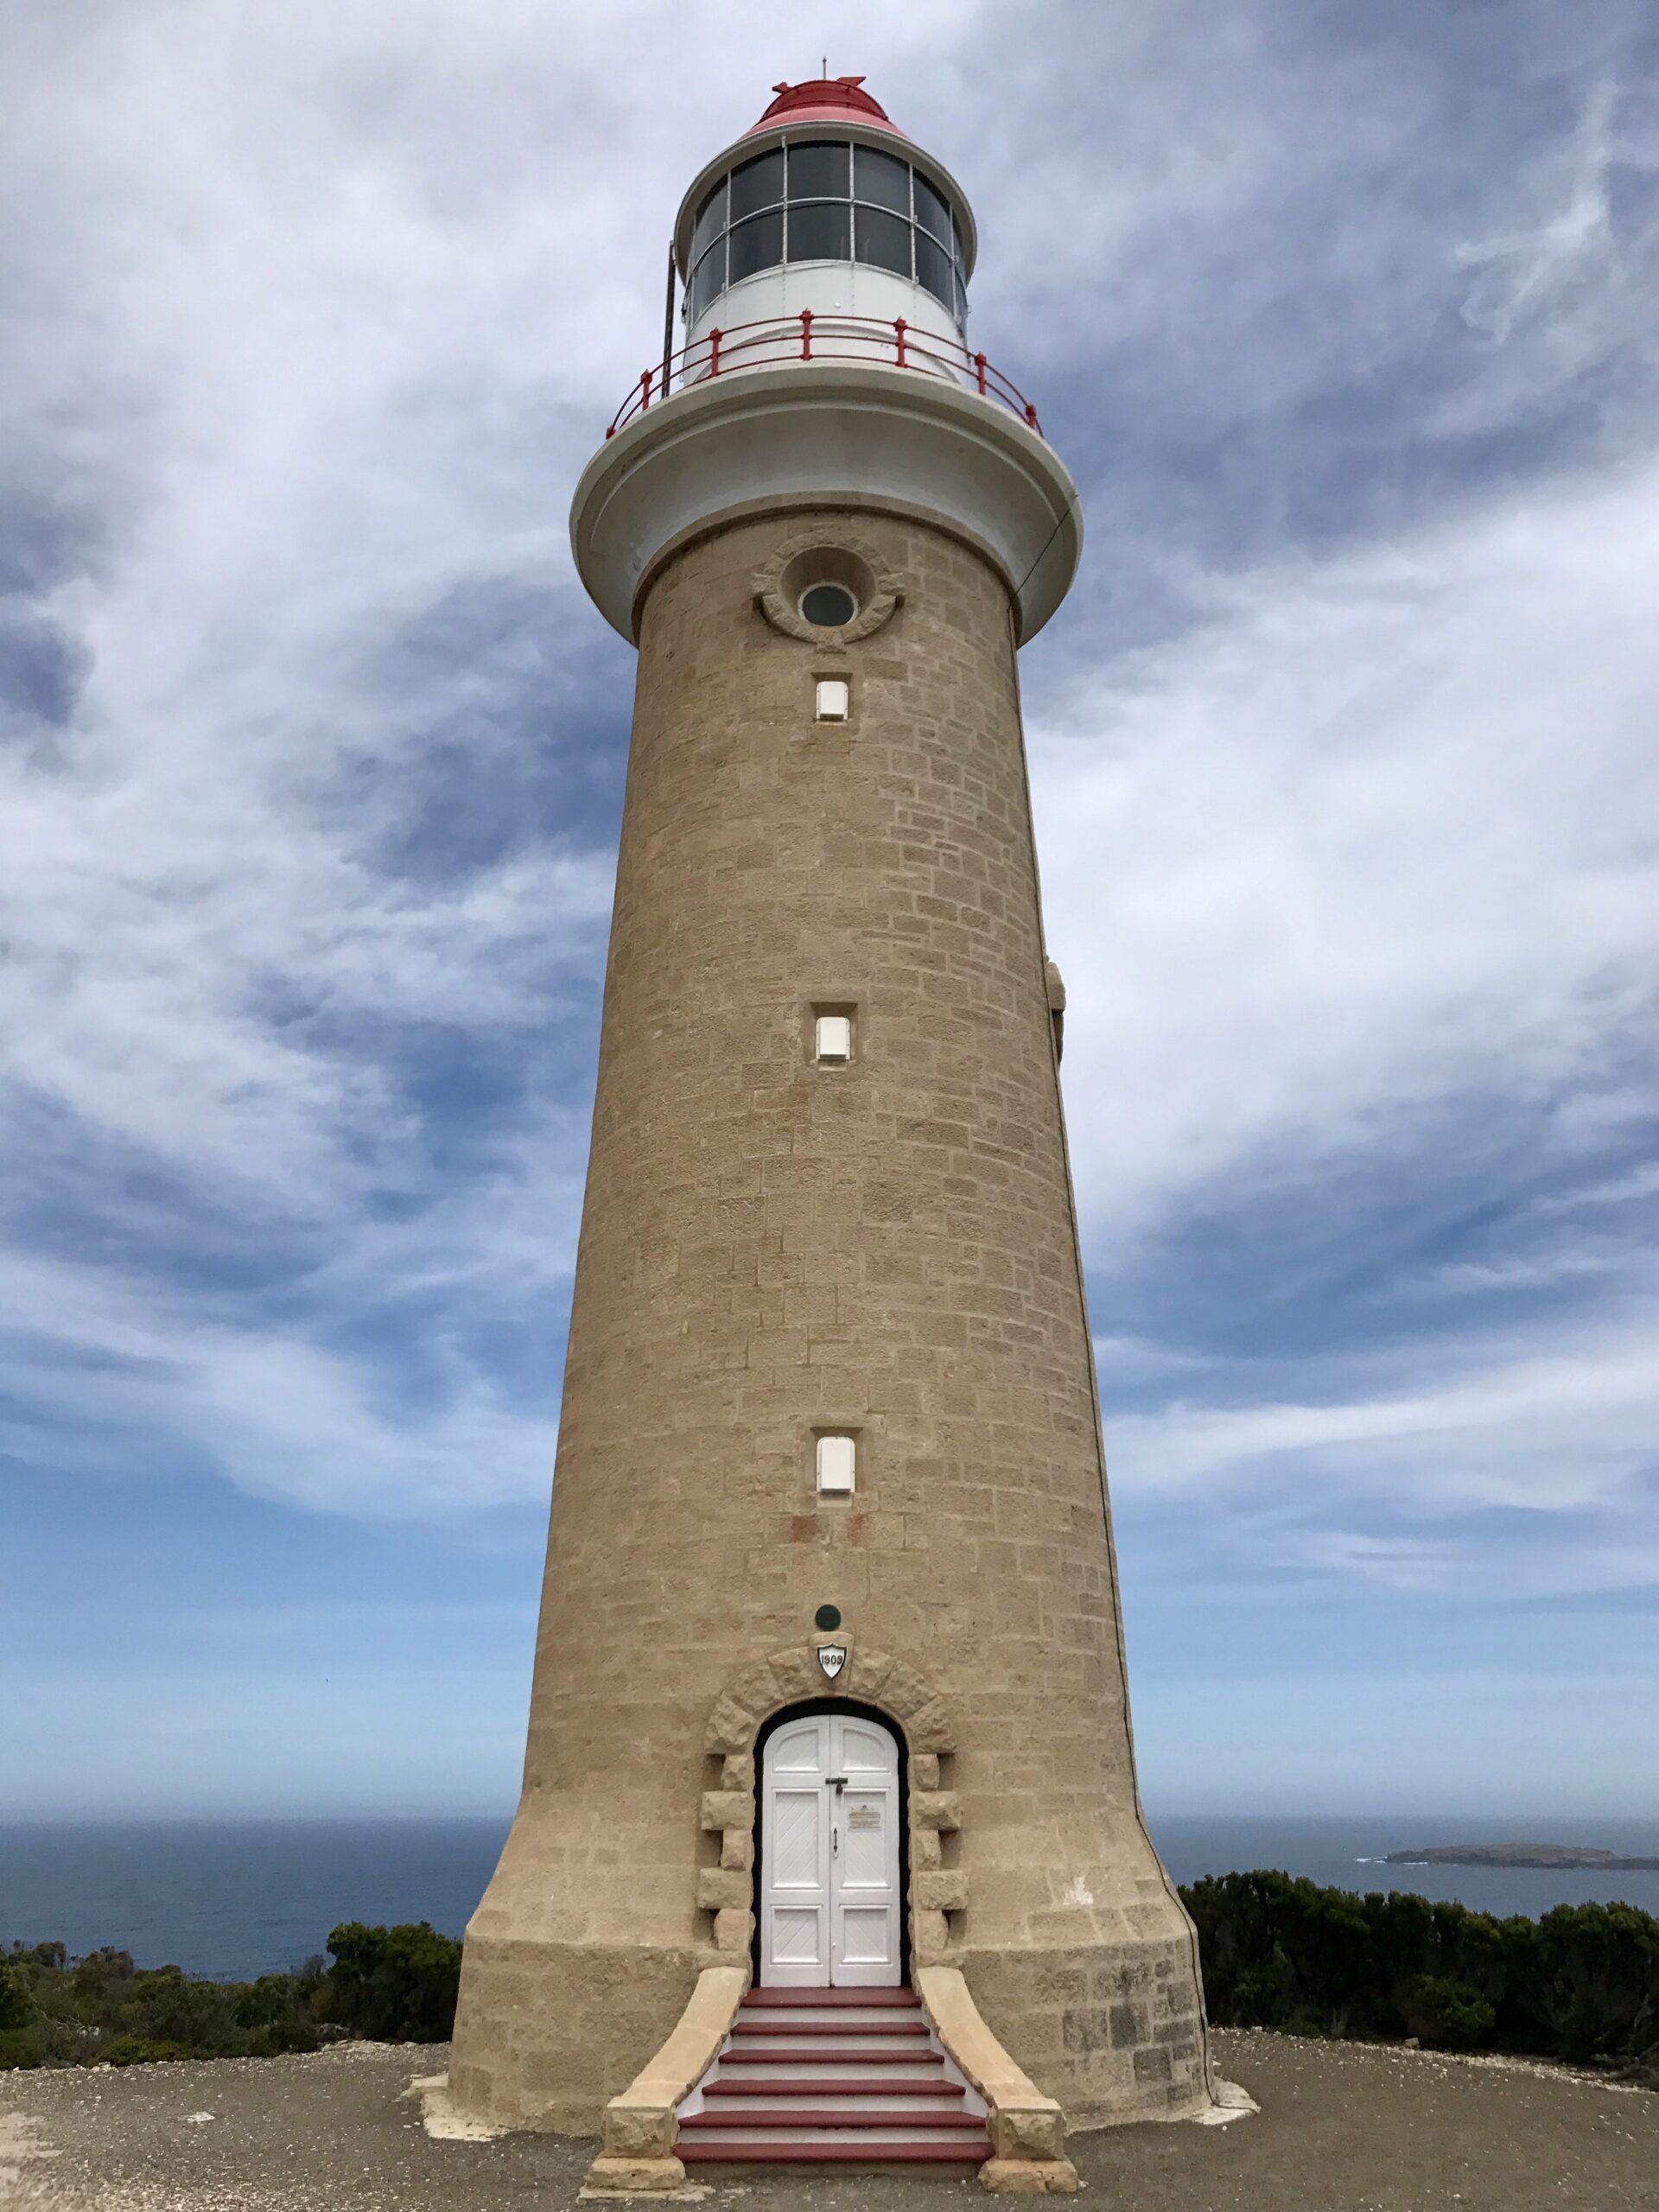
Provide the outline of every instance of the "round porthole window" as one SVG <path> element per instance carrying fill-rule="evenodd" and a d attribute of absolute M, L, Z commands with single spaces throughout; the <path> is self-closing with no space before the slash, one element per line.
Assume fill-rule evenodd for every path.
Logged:
<path fill-rule="evenodd" d="M 756 605 L 769 624 L 800 641 L 833 650 L 861 640 L 889 620 L 897 603 L 896 578 L 879 575 L 870 560 L 849 544 L 788 540 L 775 556 L 776 566 L 760 572 L 755 578 Z"/>
<path fill-rule="evenodd" d="M 839 582 L 822 582 L 810 585 L 799 600 L 799 613 L 804 620 L 818 627 L 830 628 L 842 627 L 855 620 L 859 611 L 858 601 L 851 591 Z"/>

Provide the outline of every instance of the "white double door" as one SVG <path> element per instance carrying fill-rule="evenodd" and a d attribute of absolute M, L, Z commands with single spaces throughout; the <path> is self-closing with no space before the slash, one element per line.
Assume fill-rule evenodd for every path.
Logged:
<path fill-rule="evenodd" d="M 897 1986 L 901 1976 L 899 1756 L 895 1738 L 879 1723 L 836 1712 L 784 1723 L 768 1738 L 763 1753 L 760 1875 L 760 1982 L 775 1986 Z"/>

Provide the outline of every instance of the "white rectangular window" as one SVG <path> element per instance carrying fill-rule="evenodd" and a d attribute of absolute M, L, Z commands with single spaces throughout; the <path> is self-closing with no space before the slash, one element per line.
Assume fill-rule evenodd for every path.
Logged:
<path fill-rule="evenodd" d="M 852 1024 L 850 1017 L 843 1014 L 824 1014 L 817 1016 L 815 1021 L 815 1057 L 819 1063 L 842 1064 L 850 1060 L 852 1049 Z"/>
<path fill-rule="evenodd" d="M 816 683 L 816 719 L 822 721 L 847 721 L 850 709 L 850 682 L 844 678 L 820 678 Z"/>
<path fill-rule="evenodd" d="M 855 1439 L 847 1434 L 824 1434 L 817 1439 L 817 1485 L 819 1494 L 850 1494 L 855 1491 Z"/>

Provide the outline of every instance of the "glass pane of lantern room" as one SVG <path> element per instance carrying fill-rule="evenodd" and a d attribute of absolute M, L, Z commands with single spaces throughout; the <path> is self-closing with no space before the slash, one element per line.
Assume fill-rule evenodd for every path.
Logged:
<path fill-rule="evenodd" d="M 721 237 L 709 249 L 696 267 L 690 289 L 689 311 L 693 321 L 699 316 L 718 294 L 726 287 L 727 241 Z"/>
<path fill-rule="evenodd" d="M 751 159 L 733 171 L 730 181 L 730 218 L 734 222 L 754 211 L 780 203 L 784 195 L 784 154 L 780 148 Z"/>
<path fill-rule="evenodd" d="M 783 259 L 783 213 L 781 210 L 751 219 L 734 226 L 728 235 L 730 258 L 728 282 L 734 284 L 755 273 L 780 264 Z"/>
<path fill-rule="evenodd" d="M 790 262 L 850 259 L 850 207 L 847 202 L 818 202 L 803 206 L 791 205 L 788 213 L 787 257 Z"/>
<path fill-rule="evenodd" d="M 946 203 L 918 171 L 914 175 L 915 213 L 917 220 L 948 245 L 951 238 L 950 220 Z"/>
<path fill-rule="evenodd" d="M 911 224 L 899 216 L 860 205 L 855 211 L 855 258 L 861 263 L 891 270 L 908 278 L 912 276 Z"/>
<path fill-rule="evenodd" d="M 846 144 L 814 142 L 788 147 L 788 198 L 791 200 L 849 197 L 850 148 Z"/>
<path fill-rule="evenodd" d="M 915 235 L 917 281 L 955 313 L 956 281 L 950 255 L 924 232 L 918 231 Z"/>
<path fill-rule="evenodd" d="M 855 196 L 860 200 L 906 215 L 910 213 L 910 171 L 907 164 L 885 153 L 861 146 L 855 149 Z"/>
<path fill-rule="evenodd" d="M 694 264 L 699 260 L 709 245 L 723 227 L 726 220 L 727 182 L 724 177 L 704 199 L 697 216 L 692 237 L 690 258 Z"/>

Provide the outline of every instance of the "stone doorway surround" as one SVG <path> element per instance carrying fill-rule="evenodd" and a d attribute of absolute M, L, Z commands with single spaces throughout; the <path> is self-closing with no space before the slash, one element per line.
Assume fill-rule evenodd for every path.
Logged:
<path fill-rule="evenodd" d="M 753 1891 L 757 1738 L 767 1719 L 797 1703 L 864 1705 L 894 1722 L 907 1755 L 908 1936 L 912 1969 L 950 1962 L 953 1917 L 967 1909 L 967 1876 L 959 1866 L 945 1866 L 962 1826 L 959 1799 L 949 1785 L 957 1737 L 947 1707 L 926 1678 L 888 1653 L 859 1649 L 850 1632 L 842 1629 L 772 1654 L 726 1686 L 713 1708 L 703 1740 L 709 1785 L 702 1796 L 700 1824 L 703 1833 L 719 1836 L 718 1862 L 697 1869 L 696 1906 L 710 1916 L 709 1938 L 697 1950 L 700 1967 L 748 1966 L 755 1933 Z M 847 1661 L 833 1681 L 819 1667 L 818 1649 L 833 1643 L 847 1649 Z"/>

